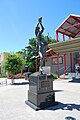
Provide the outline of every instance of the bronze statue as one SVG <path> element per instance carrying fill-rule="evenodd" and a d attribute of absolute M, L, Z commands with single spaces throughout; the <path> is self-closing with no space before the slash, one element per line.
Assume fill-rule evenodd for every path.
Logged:
<path fill-rule="evenodd" d="M 46 56 L 46 49 L 47 43 L 45 42 L 43 36 L 42 38 L 42 34 L 44 30 L 44 28 L 42 24 L 42 17 L 39 17 L 38 22 L 35 29 L 35 34 L 37 38 L 36 43 L 36 50 L 40 51 L 39 52 L 40 62 L 40 71 L 42 75 L 42 70 L 43 72 L 42 68 L 44 60 Z"/>

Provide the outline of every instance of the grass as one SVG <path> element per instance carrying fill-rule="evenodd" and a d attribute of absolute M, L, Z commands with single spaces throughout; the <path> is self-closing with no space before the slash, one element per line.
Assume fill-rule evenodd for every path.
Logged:
<path fill-rule="evenodd" d="M 57 79 L 58 78 L 58 74 L 51 73 L 51 75 L 53 79 Z"/>

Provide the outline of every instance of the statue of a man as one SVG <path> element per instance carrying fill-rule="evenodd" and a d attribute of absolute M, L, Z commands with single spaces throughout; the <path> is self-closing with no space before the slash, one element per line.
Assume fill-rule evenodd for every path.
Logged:
<path fill-rule="evenodd" d="M 46 54 L 46 49 L 47 43 L 45 42 L 43 36 L 42 38 L 42 34 L 44 30 L 44 28 L 42 24 L 42 18 L 41 16 L 38 20 L 38 22 L 35 29 L 35 34 L 37 38 L 36 44 L 36 48 L 39 52 L 40 60 L 40 70 L 42 75 L 42 68 L 43 64 Z"/>

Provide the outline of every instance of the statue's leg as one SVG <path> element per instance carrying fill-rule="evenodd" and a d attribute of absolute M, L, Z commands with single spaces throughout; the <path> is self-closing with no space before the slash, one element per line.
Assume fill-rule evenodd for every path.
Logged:
<path fill-rule="evenodd" d="M 42 71 L 43 61 L 43 55 L 41 50 L 41 46 L 39 44 L 39 50 L 40 62 L 40 71 L 41 75 L 42 73 L 43 69 Z"/>
<path fill-rule="evenodd" d="M 38 50 L 39 49 L 38 40 L 36 42 L 36 50 Z"/>
<path fill-rule="evenodd" d="M 40 58 L 40 73 L 43 74 L 43 60 L 44 59 Z"/>

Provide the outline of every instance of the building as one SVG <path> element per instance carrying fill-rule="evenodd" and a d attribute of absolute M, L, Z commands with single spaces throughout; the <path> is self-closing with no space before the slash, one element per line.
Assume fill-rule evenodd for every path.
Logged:
<path fill-rule="evenodd" d="M 50 55 L 52 56 L 47 57 L 46 60 L 46 66 L 50 66 L 51 68 L 51 72 L 54 73 L 58 73 L 58 77 L 62 74 L 66 74 L 68 72 L 74 72 L 75 70 L 75 64 L 76 64 L 80 65 L 80 16 L 78 15 L 69 15 L 56 30 L 56 43 L 52 44 L 50 44 L 48 45 L 49 49 L 49 53 L 54 53 Z M 57 40 L 59 39 L 59 35 L 62 36 L 62 40 L 61 41 Z"/>
<path fill-rule="evenodd" d="M 0 74 L 4 73 L 3 72 L 2 66 L 6 56 L 9 54 L 5 52 L 1 53 L 0 54 Z"/>

